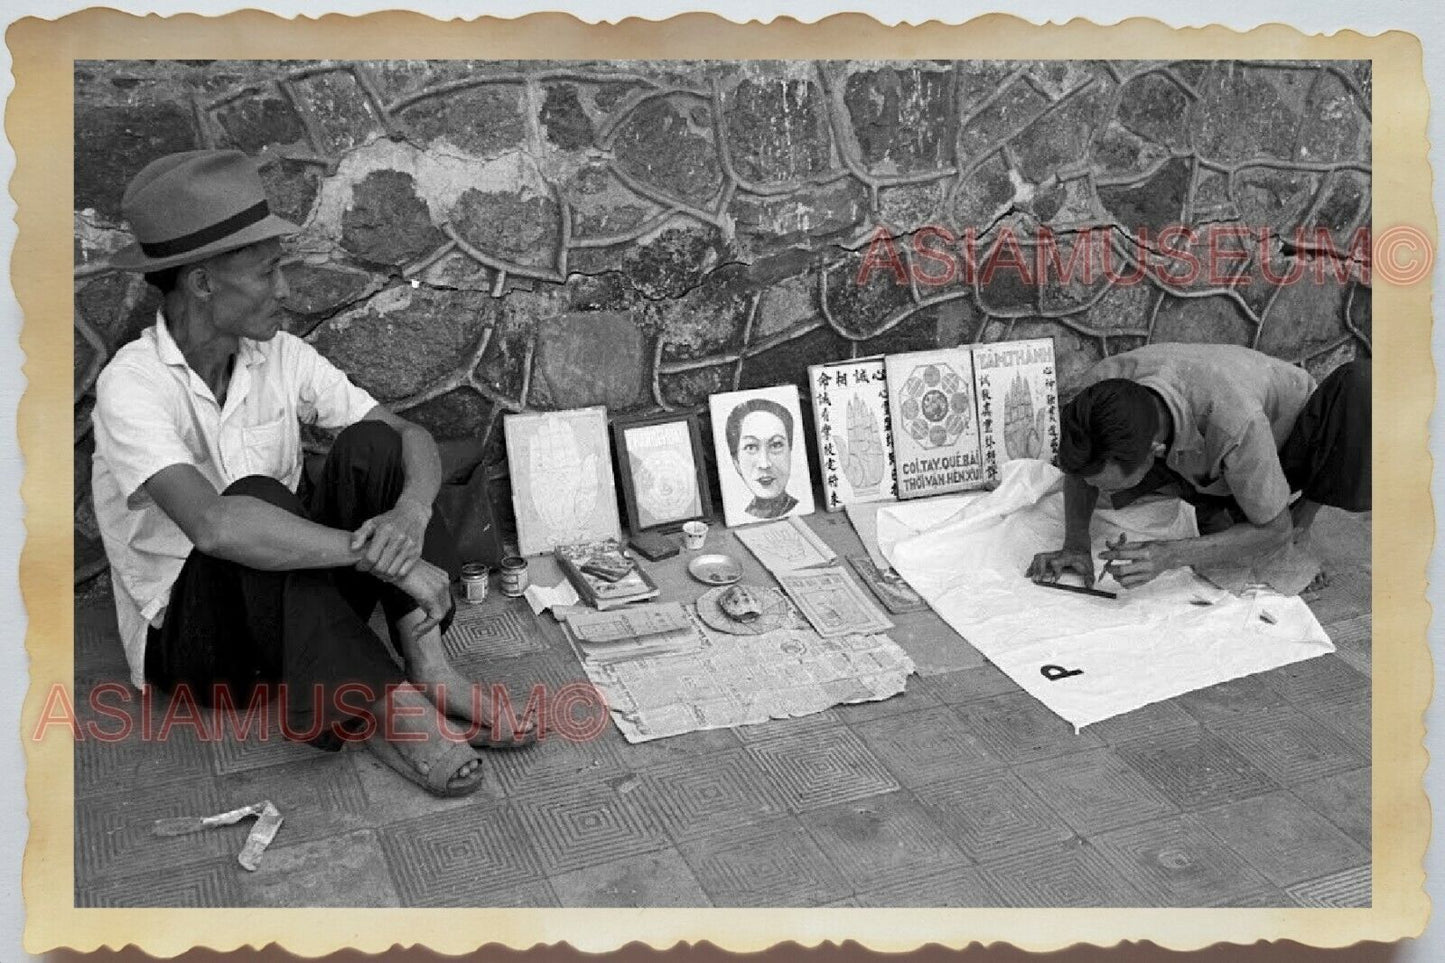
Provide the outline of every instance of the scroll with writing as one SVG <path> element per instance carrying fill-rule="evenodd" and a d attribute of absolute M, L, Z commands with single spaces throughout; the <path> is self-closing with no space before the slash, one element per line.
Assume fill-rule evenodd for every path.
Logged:
<path fill-rule="evenodd" d="M 808 369 L 817 444 L 817 454 L 826 510 L 835 512 L 846 505 L 896 499 L 892 432 L 888 409 L 885 367 L 883 356 L 812 365 Z"/>
<path fill-rule="evenodd" d="M 998 482 L 1002 464 L 1014 459 L 1031 458 L 1052 462 L 1057 454 L 1059 441 L 1059 414 L 1054 344 L 1051 337 L 1018 341 L 981 344 L 972 348 L 977 401 L 982 440 L 981 451 L 985 478 L 990 482 Z"/>

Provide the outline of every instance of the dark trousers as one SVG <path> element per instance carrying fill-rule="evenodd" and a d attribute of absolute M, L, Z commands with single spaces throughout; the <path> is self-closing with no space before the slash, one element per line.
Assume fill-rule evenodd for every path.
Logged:
<path fill-rule="evenodd" d="M 355 710 L 383 696 L 387 686 L 405 681 L 401 669 L 367 623 L 379 601 L 390 625 L 417 606 L 402 590 L 352 568 L 264 571 L 192 550 L 174 585 L 162 627 L 149 629 L 146 656 L 146 679 L 168 693 L 183 685 L 202 705 L 212 705 L 223 687 L 237 706 L 245 706 L 260 686 L 281 699 L 288 733 L 330 749 L 336 746 L 334 726 L 357 719 L 342 706 Z M 340 433 L 326 460 L 320 481 L 302 498 L 271 477 L 250 475 L 229 485 L 222 497 L 249 496 L 329 527 L 350 531 L 394 506 L 404 484 L 401 437 L 385 423 L 364 420 Z M 425 534 L 421 557 L 457 576 L 459 567 L 452 538 L 435 512 Z M 363 687 L 349 693 L 343 686 Z"/>
<path fill-rule="evenodd" d="M 1279 450 L 1281 465 L 1292 491 L 1300 492 L 1305 499 L 1351 512 L 1363 512 L 1371 509 L 1371 370 L 1369 361 L 1354 361 L 1336 368 L 1317 388 L 1303 407 L 1291 432 Z M 1114 495 L 1113 504 L 1119 508 L 1146 494 L 1162 492 L 1176 495 L 1196 507 L 1201 532 L 1208 534 L 1248 519 L 1233 497 L 1203 494 L 1159 459 L 1137 486 Z"/>

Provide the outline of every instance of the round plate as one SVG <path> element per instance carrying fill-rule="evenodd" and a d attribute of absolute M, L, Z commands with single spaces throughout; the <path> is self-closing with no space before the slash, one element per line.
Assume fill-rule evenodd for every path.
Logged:
<path fill-rule="evenodd" d="M 738 581 L 742 575 L 741 567 L 732 557 L 721 554 L 704 554 L 692 559 L 688 565 L 688 570 L 693 577 L 706 584 L 713 585 L 729 585 Z"/>

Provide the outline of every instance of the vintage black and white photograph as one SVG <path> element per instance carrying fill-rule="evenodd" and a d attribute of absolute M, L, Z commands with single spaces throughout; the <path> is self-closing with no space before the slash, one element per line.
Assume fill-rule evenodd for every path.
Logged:
<path fill-rule="evenodd" d="M 75 907 L 1368 907 L 1372 905 L 1371 61 L 1367 60 L 130 60 L 74 62 Z M 671 424 L 676 488 L 642 457 L 611 471 L 610 424 Z M 851 378 L 870 359 L 867 406 L 844 383 L 825 426 L 809 366 Z M 905 396 L 888 429 L 883 379 L 887 358 L 908 355 Z M 691 546 L 668 524 L 706 514 L 711 490 L 726 509 Z M 730 527 L 738 519 L 773 529 L 766 567 Z M 530 424 L 527 464 L 509 464 L 505 419 Z M 616 517 L 668 544 L 644 557 L 622 538 Z M 578 595 L 572 569 L 593 585 L 649 587 Z M 887 604 L 860 571 L 912 604 Z M 864 629 L 820 635 L 817 621 Z"/>

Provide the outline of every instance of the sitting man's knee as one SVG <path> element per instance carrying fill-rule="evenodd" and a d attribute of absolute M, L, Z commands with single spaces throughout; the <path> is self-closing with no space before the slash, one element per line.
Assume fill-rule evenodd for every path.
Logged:
<path fill-rule="evenodd" d="M 401 437 L 395 429 L 384 422 L 376 420 L 363 420 L 354 423 L 340 432 L 333 445 L 333 452 L 343 451 L 348 453 L 363 452 L 374 454 L 401 453 Z"/>
<path fill-rule="evenodd" d="M 281 481 L 265 475 L 248 475 L 234 481 L 224 490 L 223 495 L 230 496 L 238 495 L 252 497 L 297 514 L 301 514 L 301 505 L 297 496 Z"/>

